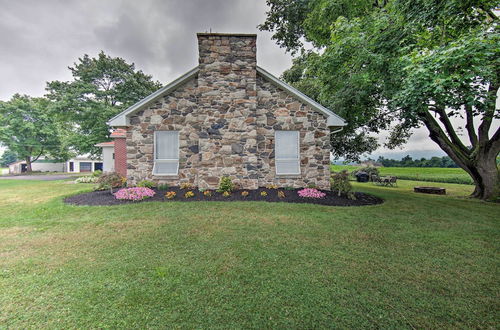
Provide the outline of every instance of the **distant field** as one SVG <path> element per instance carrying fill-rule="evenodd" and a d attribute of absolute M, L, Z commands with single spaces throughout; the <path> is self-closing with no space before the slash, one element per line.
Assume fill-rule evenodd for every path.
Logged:
<path fill-rule="evenodd" d="M 434 182 L 468 184 L 473 184 L 473 182 L 469 175 L 463 170 L 459 168 L 432 168 L 410 167 L 380 167 L 379 170 L 381 175 L 391 175 L 396 176 L 400 179 L 407 180 L 425 181 Z M 332 165 L 331 167 L 333 171 L 338 171 L 346 169 L 350 172 L 357 168 L 357 166 L 345 165 Z"/>

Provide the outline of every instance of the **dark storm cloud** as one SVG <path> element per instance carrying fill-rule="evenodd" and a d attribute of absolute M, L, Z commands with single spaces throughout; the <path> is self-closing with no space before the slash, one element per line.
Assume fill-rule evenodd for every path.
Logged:
<path fill-rule="evenodd" d="M 290 57 L 270 40 L 270 34 L 258 31 L 256 26 L 264 21 L 266 8 L 264 1 L 191 0 L 109 1 L 94 0 L 80 1 L 16 1 L 0 0 L 0 44 L 0 99 L 5 100 L 17 92 L 33 95 L 43 95 L 46 81 L 57 80 L 67 80 L 71 78 L 67 68 L 86 52 L 93 57 L 101 50 L 113 56 L 119 56 L 130 62 L 134 62 L 138 68 L 164 83 L 168 82 L 197 64 L 197 45 L 195 33 L 211 30 L 215 32 L 231 32 L 258 33 L 258 64 L 278 75 L 290 65 Z"/>

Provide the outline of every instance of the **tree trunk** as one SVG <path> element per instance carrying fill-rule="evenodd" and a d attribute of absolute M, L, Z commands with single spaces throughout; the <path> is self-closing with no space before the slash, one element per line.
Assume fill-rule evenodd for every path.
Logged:
<path fill-rule="evenodd" d="M 479 198 L 485 200 L 494 200 L 499 198 L 500 186 L 499 173 L 496 162 L 496 156 L 488 155 L 480 155 L 476 159 L 476 163 L 473 171 L 467 171 L 472 177 L 476 186 L 474 191 L 470 197 Z"/>
<path fill-rule="evenodd" d="M 470 197 L 479 198 L 485 200 L 498 200 L 500 189 L 499 173 L 496 162 L 496 158 L 498 155 L 499 145 L 497 133 L 491 140 L 484 139 L 484 141 L 479 140 L 478 144 L 474 150 L 464 150 L 449 140 L 443 131 L 428 112 L 421 118 L 429 131 L 429 136 L 448 156 L 454 160 L 456 164 L 466 171 L 474 181 L 475 185 L 475 189 Z"/>
<path fill-rule="evenodd" d="M 26 158 L 26 171 L 27 173 L 31 173 L 32 171 L 32 166 L 31 157 L 29 156 L 27 157 Z"/>

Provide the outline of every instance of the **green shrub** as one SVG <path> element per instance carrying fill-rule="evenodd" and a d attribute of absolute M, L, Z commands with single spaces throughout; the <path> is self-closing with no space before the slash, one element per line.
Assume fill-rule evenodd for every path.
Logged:
<path fill-rule="evenodd" d="M 343 195 L 351 199 L 355 199 L 355 195 L 352 191 L 352 186 L 349 180 L 349 172 L 346 170 L 339 172 L 333 172 L 330 179 L 331 189 L 332 191 L 337 193 L 339 196 Z"/>
<path fill-rule="evenodd" d="M 155 182 L 147 180 L 142 180 L 137 183 L 137 187 L 143 187 L 150 188 L 154 188 L 158 185 Z"/>
<path fill-rule="evenodd" d="M 169 185 L 165 183 L 163 184 L 158 185 L 158 189 L 161 190 L 167 190 L 169 189 Z"/>
<path fill-rule="evenodd" d="M 92 173 L 92 177 L 95 177 L 96 178 L 102 175 L 103 172 L 101 170 L 97 170 Z"/>
<path fill-rule="evenodd" d="M 225 177 L 221 177 L 219 184 L 219 189 L 218 187 L 217 192 L 221 193 L 228 192 L 232 192 L 234 188 L 234 186 L 230 177 L 223 176 Z"/>
<path fill-rule="evenodd" d="M 99 190 L 104 190 L 109 189 L 112 195 L 114 187 L 115 188 L 120 188 L 125 186 L 126 184 L 126 178 L 119 174 L 120 173 L 113 172 L 109 172 L 111 173 L 105 173 L 100 176 L 97 180 L 98 185 L 96 189 Z"/>
<path fill-rule="evenodd" d="M 358 168 L 351 172 L 351 174 L 354 178 L 358 172 L 363 172 L 367 173 L 371 181 L 372 176 L 375 175 L 379 176 L 379 170 L 377 167 L 371 166 L 364 166 L 366 167 L 362 167 Z"/>

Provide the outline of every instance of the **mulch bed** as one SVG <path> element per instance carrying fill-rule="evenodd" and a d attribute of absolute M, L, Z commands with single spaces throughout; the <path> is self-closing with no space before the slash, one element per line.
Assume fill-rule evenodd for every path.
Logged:
<path fill-rule="evenodd" d="M 355 193 L 356 199 L 352 200 L 345 197 L 340 197 L 330 191 L 322 191 L 326 193 L 325 197 L 320 199 L 314 198 L 303 198 L 298 196 L 297 191 L 301 189 L 287 190 L 282 190 L 285 194 L 285 198 L 278 198 L 277 189 L 272 189 L 260 188 L 256 190 L 245 190 L 250 193 L 245 198 L 241 194 L 242 190 L 234 190 L 229 197 L 225 197 L 220 193 L 213 191 L 211 197 L 204 196 L 203 193 L 196 189 L 190 190 L 194 192 L 195 196 L 190 198 L 185 198 L 184 195 L 189 190 L 172 187 L 167 190 L 162 190 L 154 189 L 156 193 L 154 197 L 139 201 L 128 201 L 118 200 L 108 191 L 97 191 L 80 194 L 67 197 L 63 202 L 75 205 L 116 205 L 157 201 L 163 201 L 167 202 L 174 201 L 181 201 L 185 202 L 198 201 L 223 201 L 227 202 L 236 201 L 257 201 L 276 202 L 299 203 L 305 203 L 335 206 L 359 206 L 380 204 L 383 203 L 383 199 L 368 194 L 357 192 Z M 177 195 L 174 199 L 168 199 L 164 196 L 167 191 L 175 191 Z M 265 198 L 259 194 L 265 190 L 268 194 Z"/>

